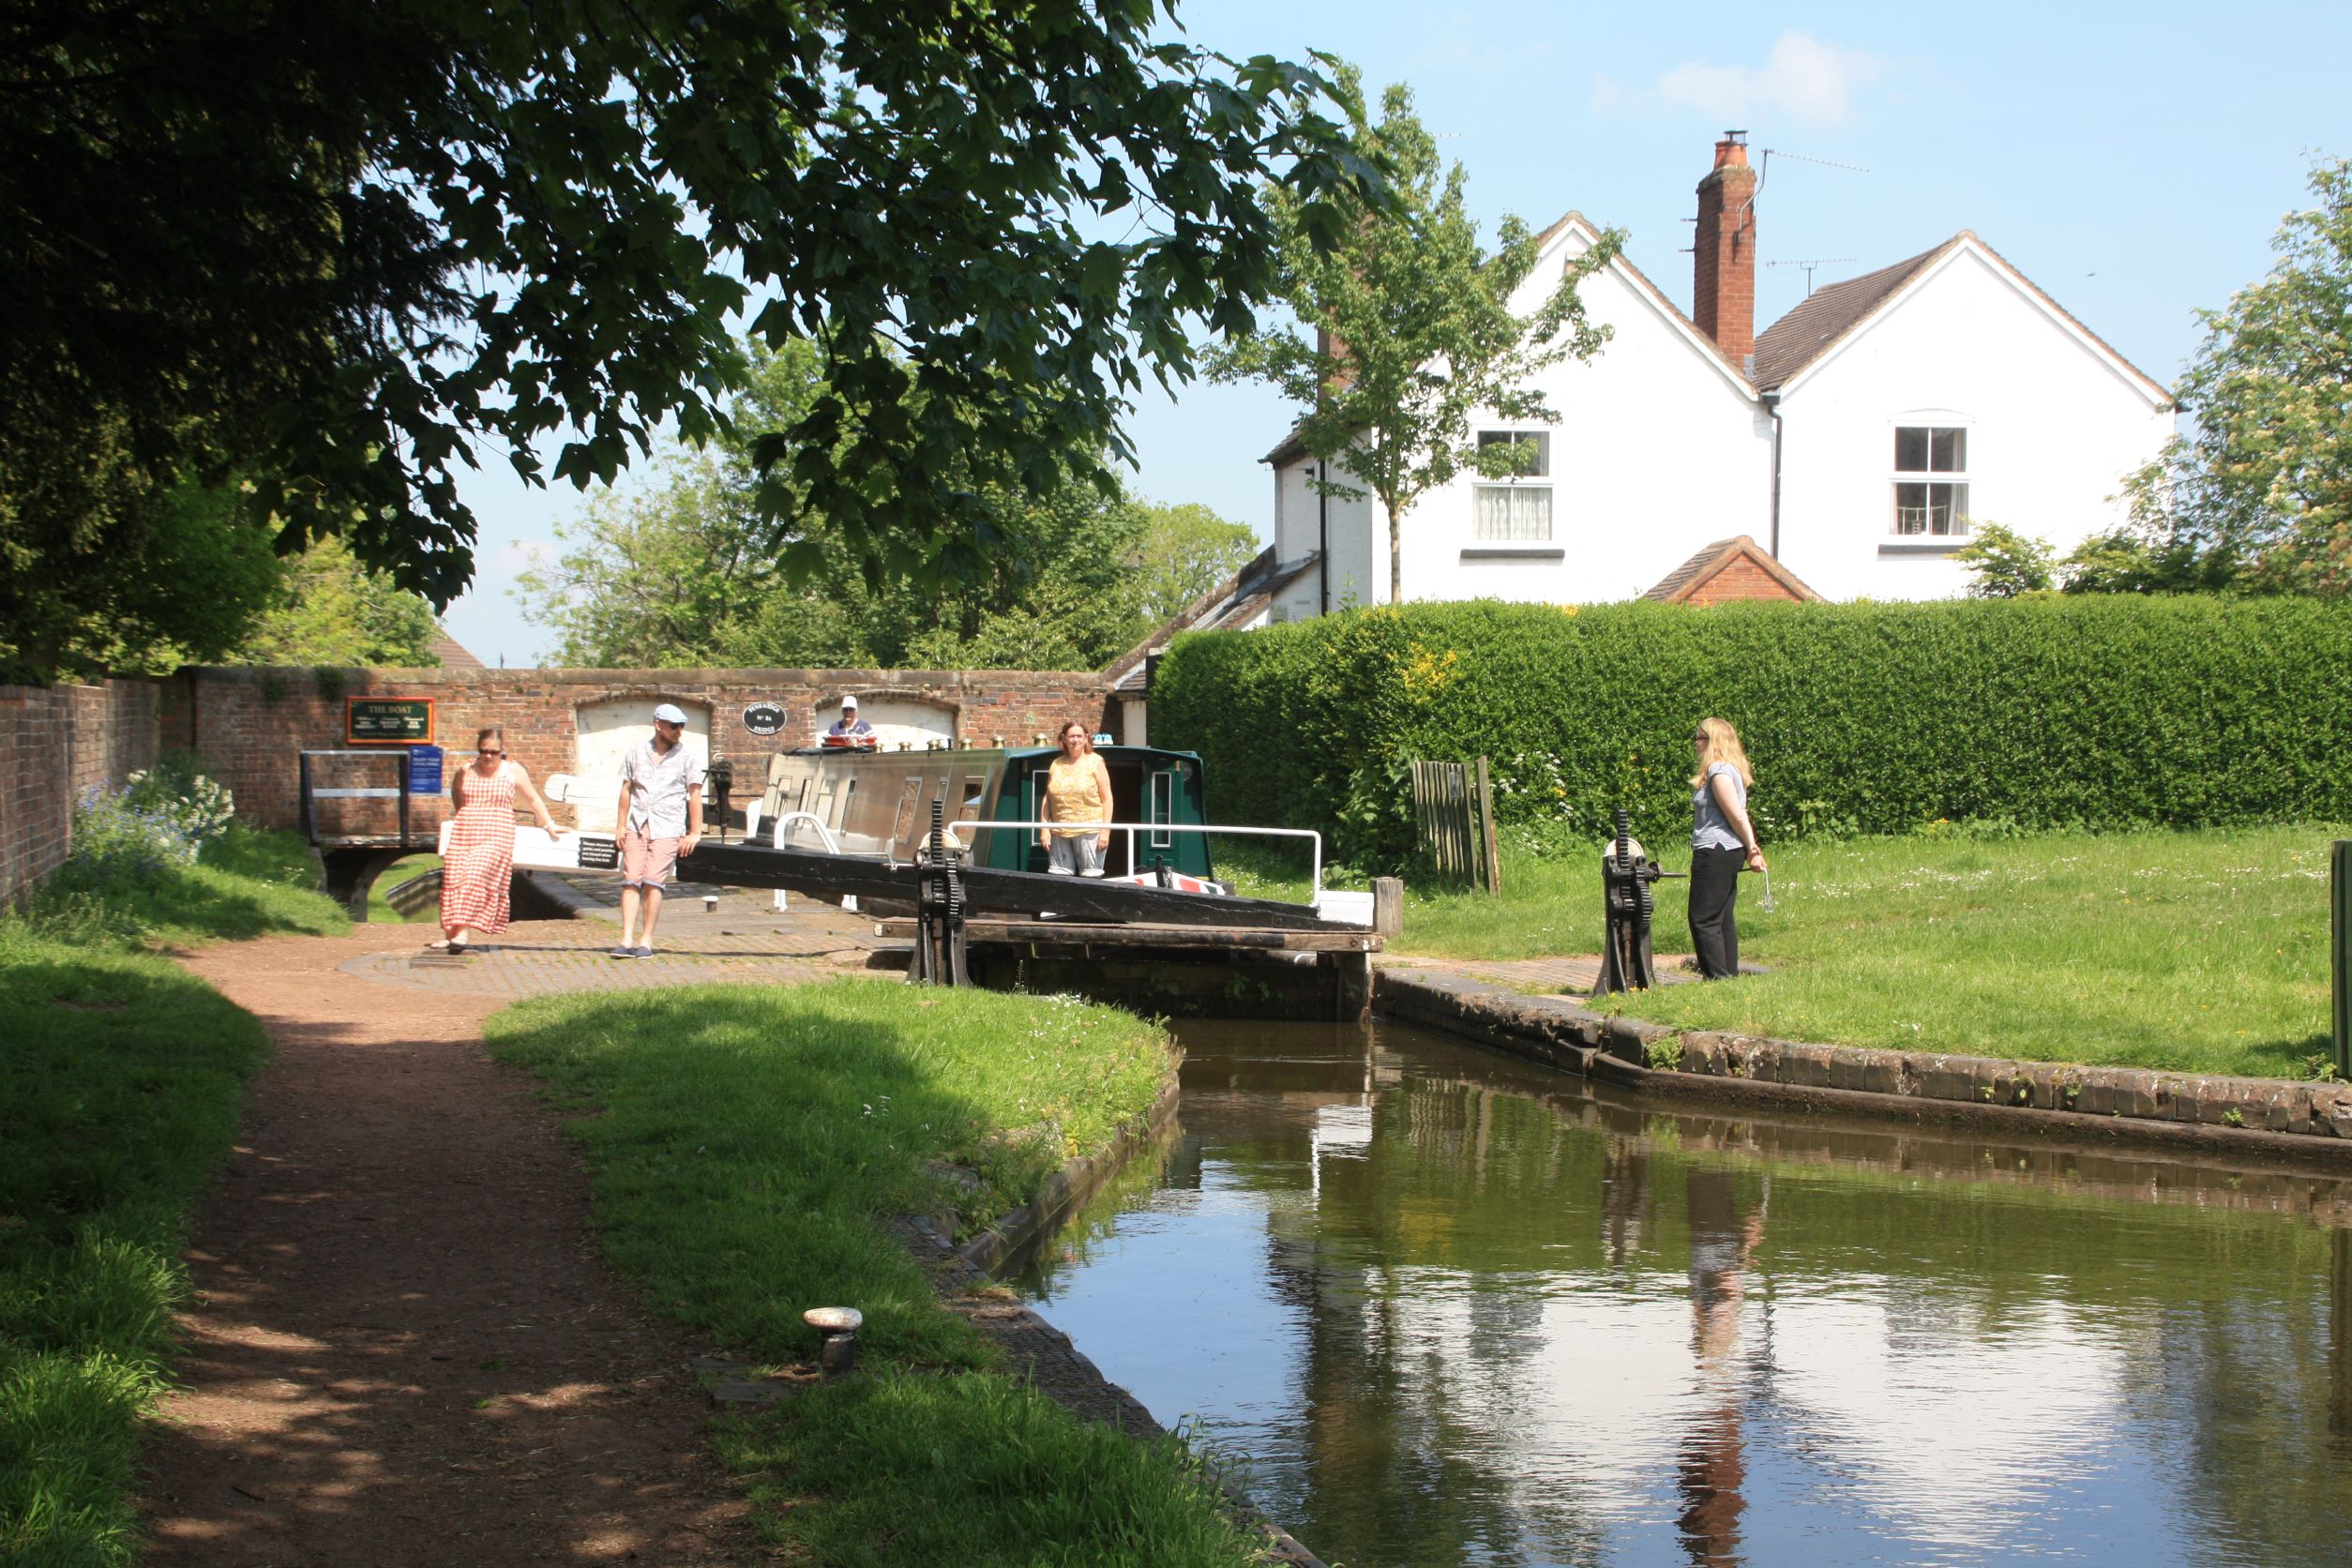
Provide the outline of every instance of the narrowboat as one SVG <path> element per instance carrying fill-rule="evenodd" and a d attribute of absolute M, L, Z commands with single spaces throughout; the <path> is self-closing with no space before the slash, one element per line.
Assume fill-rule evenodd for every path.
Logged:
<path fill-rule="evenodd" d="M 778 753 L 770 759 L 760 802 L 746 813 L 746 836 L 779 844 L 911 863 L 929 830 L 933 802 L 942 803 L 945 822 L 1035 822 L 1056 746 L 879 750 L 823 746 Z M 1106 877 L 1118 878 L 1162 870 L 1205 882 L 1214 878 L 1207 835 L 1151 830 L 1207 823 L 1199 755 L 1145 746 L 1097 745 L 1112 782 L 1112 822 L 1137 825 L 1136 832 L 1114 831 L 1105 863 Z M 975 866 L 1044 872 L 1048 857 L 1032 828 L 974 828 L 967 834 Z"/>

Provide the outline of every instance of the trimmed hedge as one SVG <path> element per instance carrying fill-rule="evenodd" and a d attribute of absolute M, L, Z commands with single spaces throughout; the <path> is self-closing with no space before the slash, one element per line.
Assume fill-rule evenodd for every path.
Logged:
<path fill-rule="evenodd" d="M 1344 858 L 1367 867 L 1401 863 L 1410 852 L 1403 760 L 1492 760 L 1501 823 L 1537 845 L 1598 844 L 1621 804 L 1651 845 L 1669 846 L 1689 830 L 1693 723 L 1713 714 L 1739 727 L 1758 776 L 1752 802 L 1768 839 L 1821 832 L 1906 832 L 1940 818 L 2009 829 L 2198 827 L 2263 821 L 2352 819 L 2352 609 L 2314 600 L 2100 597 L 1894 604 L 1546 607 L 1483 601 L 1375 608 L 1249 632 L 1181 637 L 1157 669 L 1151 696 L 1153 740 L 1204 755 L 1213 820 L 1322 828 Z"/>

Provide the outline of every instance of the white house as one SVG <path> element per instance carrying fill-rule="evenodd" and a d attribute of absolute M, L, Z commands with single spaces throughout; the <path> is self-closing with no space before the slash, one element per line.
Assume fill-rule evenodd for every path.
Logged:
<path fill-rule="evenodd" d="M 1890 267 L 1821 288 L 1761 334 L 1754 334 L 1756 179 L 1741 132 L 1727 132 L 1698 191 L 1694 314 L 1687 316 L 1621 254 L 1582 286 L 1588 312 L 1614 335 L 1593 360 L 1555 365 L 1542 382 L 1559 424 L 1481 427 L 1480 439 L 1533 438 L 1540 457 L 1528 475 L 1501 484 L 1468 475 L 1418 500 L 1403 520 L 1402 576 L 1406 598 L 1591 602 L 1632 597 L 1678 580 L 1746 535 L 1781 570 L 1745 574 L 1766 593 L 1811 587 L 1826 597 L 1931 598 L 1961 593 L 1967 573 L 1949 559 L 1975 520 L 1990 520 L 2065 549 L 2122 520 L 2121 479 L 2156 455 L 2172 428 L 2169 397 L 1969 230 Z M 1223 625 L 1259 625 L 1389 598 L 1386 521 L 1376 502 L 1317 494 L 1314 460 L 1289 439 L 1273 450 L 1276 531 L 1259 592 L 1229 602 Z M 1542 234 L 1540 260 L 1514 308 L 1529 313 L 1599 231 L 1573 211 Z"/>

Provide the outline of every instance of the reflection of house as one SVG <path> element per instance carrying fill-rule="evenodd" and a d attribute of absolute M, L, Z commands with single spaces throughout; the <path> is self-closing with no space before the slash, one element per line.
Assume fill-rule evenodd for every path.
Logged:
<path fill-rule="evenodd" d="M 2156 454 L 2170 428 L 2166 395 L 1969 230 L 1894 265 L 1818 290 L 1758 336 L 1754 324 L 1757 177 L 1741 132 L 1716 145 L 1714 168 L 1698 187 L 1694 313 L 1688 317 L 1622 255 L 1582 285 L 1589 311 L 1613 337 L 1592 362 L 1555 365 L 1541 380 L 1560 424 L 1482 428 L 1482 442 L 1524 441 L 1532 451 L 1520 476 L 1494 483 L 1470 475 L 1425 495 L 1403 520 L 1401 575 L 1407 598 L 1585 602 L 1625 598 L 1651 589 L 1708 541 L 1745 534 L 1794 578 L 1751 573 L 1748 585 L 1780 597 L 1796 579 L 1831 597 L 1922 598 L 1959 593 L 1967 575 L 1950 557 L 1977 518 L 2050 538 L 2061 550 L 2121 520 L 2120 479 Z M 1317 493 L 1317 462 L 1290 439 L 1272 450 L 1277 516 L 1267 600 L 1238 625 L 1267 624 L 1390 597 L 1386 520 L 1374 501 Z M 1571 212 L 1543 235 L 1541 260 L 1514 307 L 1525 314 L 1599 235 L 1595 225 Z"/>

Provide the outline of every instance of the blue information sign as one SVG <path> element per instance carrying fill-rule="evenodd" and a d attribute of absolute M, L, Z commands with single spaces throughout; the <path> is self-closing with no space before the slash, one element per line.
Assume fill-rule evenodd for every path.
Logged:
<path fill-rule="evenodd" d="M 408 746 L 409 788 L 412 795 L 439 795 L 443 790 L 444 749 L 438 746 L 423 745 Z"/>

